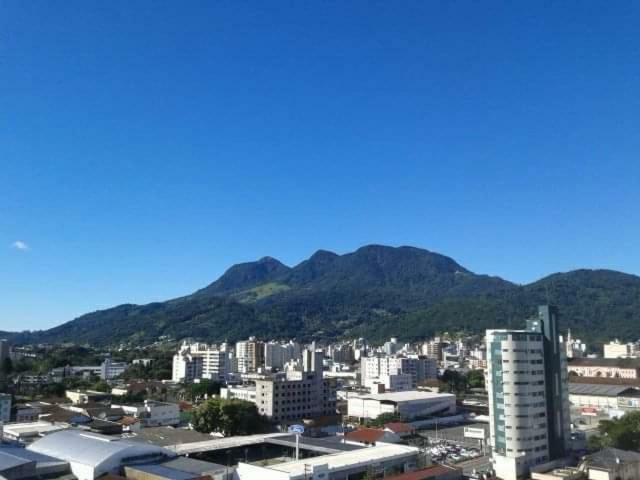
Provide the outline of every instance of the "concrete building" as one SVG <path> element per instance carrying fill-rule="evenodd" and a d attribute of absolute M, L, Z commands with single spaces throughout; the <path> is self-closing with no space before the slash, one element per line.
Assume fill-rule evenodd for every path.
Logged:
<path fill-rule="evenodd" d="M 373 473 L 378 478 L 386 477 L 396 473 L 404 473 L 414 471 L 422 461 L 420 452 L 418 448 L 403 445 L 391 444 L 381 444 L 374 447 L 314 457 L 267 466 L 262 466 L 245 463 L 239 463 L 236 470 L 237 480 L 253 480 L 257 479 L 268 480 L 345 480 L 349 478 L 361 478 L 368 473 Z"/>
<path fill-rule="evenodd" d="M 365 385 L 373 379 L 378 379 L 384 376 L 406 374 L 411 375 L 412 379 L 412 388 L 414 388 L 420 383 L 428 379 L 432 379 L 437 377 L 437 362 L 433 359 L 422 356 L 379 356 L 365 357 L 361 359 L 361 379 L 362 385 Z"/>
<path fill-rule="evenodd" d="M 313 348 L 303 350 L 303 360 L 300 370 L 288 370 L 285 377 L 277 376 L 255 380 L 256 397 L 255 401 L 260 414 L 264 415 L 277 422 L 289 423 L 295 420 L 315 418 L 325 416 L 331 416 L 336 414 L 336 385 L 334 379 L 323 379 L 323 369 L 322 364 L 324 356 L 323 351 L 317 351 Z"/>
<path fill-rule="evenodd" d="M 10 394 L 0 393 L 0 423 L 8 423 L 11 419 L 11 414 L 12 398 Z"/>
<path fill-rule="evenodd" d="M 636 480 L 640 478 L 640 453 L 632 451 L 628 451 L 612 448 L 606 448 L 585 457 L 580 466 L 581 471 L 586 471 L 589 480 Z"/>
<path fill-rule="evenodd" d="M 622 343 L 617 339 L 607 344 L 604 344 L 603 350 L 604 358 L 609 359 L 626 358 L 637 357 L 639 352 L 638 345 L 634 343 Z"/>
<path fill-rule="evenodd" d="M 568 371 L 570 375 L 576 375 L 582 377 L 592 377 L 634 379 L 640 379 L 640 359 L 630 358 L 572 358 L 568 363 Z"/>
<path fill-rule="evenodd" d="M 79 480 L 93 480 L 107 473 L 120 474 L 126 465 L 133 465 L 141 463 L 152 463 L 167 460 L 175 456 L 175 454 L 165 449 L 150 445 L 136 443 L 121 439 L 87 432 L 79 430 L 70 429 L 49 434 L 27 446 L 27 450 L 68 462 L 72 473 Z"/>
<path fill-rule="evenodd" d="M 146 399 L 143 403 L 131 404 L 112 405 L 113 408 L 121 408 L 124 413 L 138 419 L 143 427 L 174 426 L 180 424 L 180 412 L 178 404 L 165 402 L 160 402 Z"/>
<path fill-rule="evenodd" d="M 565 456 L 569 445 L 570 435 L 569 399 L 567 388 L 566 353 L 558 332 L 558 313 L 556 307 L 540 306 L 537 317 L 528 321 L 526 330 L 488 330 L 486 335 L 488 359 L 487 363 L 491 442 L 493 449 L 492 462 L 498 477 L 504 480 L 514 480 L 527 474 L 532 466 L 539 465 Z"/>
<path fill-rule="evenodd" d="M 110 380 L 114 379 L 118 377 L 124 373 L 128 366 L 127 362 L 114 362 L 110 357 L 106 357 L 100 367 L 100 378 L 104 380 Z"/>
<path fill-rule="evenodd" d="M 234 371 L 232 364 L 232 353 L 224 347 L 217 348 L 203 343 L 192 343 L 184 342 L 173 358 L 173 367 L 172 380 L 175 382 L 185 382 L 189 383 L 202 378 L 218 381 L 223 381 L 229 373 Z"/>
<path fill-rule="evenodd" d="M 265 354 L 264 342 L 258 341 L 255 337 L 251 337 L 245 341 L 240 341 L 236 343 L 236 349 L 235 354 L 238 372 L 243 373 L 252 373 L 257 371 L 260 367 L 264 366 L 265 361 L 264 352 Z"/>
<path fill-rule="evenodd" d="M 374 419 L 383 413 L 398 414 L 405 421 L 437 415 L 452 415 L 456 413 L 456 402 L 455 395 L 447 393 L 438 393 L 418 391 L 409 391 L 355 396 L 347 398 L 348 417 L 364 419 Z"/>
<path fill-rule="evenodd" d="M 422 349 L 422 354 L 430 358 L 440 362 L 443 358 L 443 353 L 444 343 L 440 337 L 436 337 L 431 340 L 423 344 Z"/>
<path fill-rule="evenodd" d="M 270 342 L 264 343 L 264 366 L 269 369 L 276 370 L 281 370 L 284 368 L 285 364 L 292 360 L 297 360 L 301 358 L 301 346 L 295 342 L 291 341 L 287 343 Z"/>
<path fill-rule="evenodd" d="M 256 385 L 240 385 L 236 386 L 232 385 L 227 385 L 229 386 L 221 388 L 220 393 L 220 397 L 223 399 L 234 399 L 248 401 L 256 403 Z"/>
<path fill-rule="evenodd" d="M 369 378 L 371 377 L 366 378 L 363 386 L 368 389 L 370 393 L 382 393 L 392 391 L 407 391 L 415 389 L 414 378 L 411 374 L 392 374 L 390 375 L 382 375 L 379 377 Z"/>
<path fill-rule="evenodd" d="M 573 358 L 580 358 L 586 356 L 587 348 L 586 344 L 579 339 L 573 338 L 569 329 L 565 343 L 566 349 L 566 356 L 568 359 Z"/>

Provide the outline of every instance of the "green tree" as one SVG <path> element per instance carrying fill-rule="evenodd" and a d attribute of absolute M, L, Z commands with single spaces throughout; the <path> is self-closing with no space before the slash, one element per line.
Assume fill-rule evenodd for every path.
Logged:
<path fill-rule="evenodd" d="M 601 421 L 598 427 L 599 435 L 592 438 L 589 442 L 589 447 L 595 449 L 607 447 L 611 446 L 619 449 L 636 451 L 640 449 L 640 412 L 630 412 L 619 418 Z"/>
<path fill-rule="evenodd" d="M 485 378 L 483 370 L 470 370 L 467 375 L 467 382 L 470 388 L 485 388 Z"/>
<path fill-rule="evenodd" d="M 398 422 L 403 421 L 401 417 L 398 413 L 386 412 L 388 413 L 383 413 L 374 419 L 372 419 L 367 422 L 367 426 L 374 427 L 381 427 L 388 423 L 394 422 Z"/>
<path fill-rule="evenodd" d="M 193 383 L 188 385 L 187 390 L 187 394 L 190 400 L 194 401 L 199 399 L 203 399 L 205 396 L 210 397 L 214 395 L 219 395 L 221 385 L 217 382 L 209 380 L 202 380 L 198 383 Z"/>
<path fill-rule="evenodd" d="M 216 397 L 208 400 L 193 410 L 192 419 L 192 424 L 195 430 L 203 433 L 220 432 L 226 436 L 241 435 L 245 435 L 262 432 L 266 429 L 268 424 L 265 418 L 259 414 L 256 405 L 251 402 L 233 399 L 231 400 L 221 399 Z"/>

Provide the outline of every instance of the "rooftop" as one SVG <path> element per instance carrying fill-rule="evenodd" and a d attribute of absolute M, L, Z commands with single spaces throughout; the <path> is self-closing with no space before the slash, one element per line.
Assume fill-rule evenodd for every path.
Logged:
<path fill-rule="evenodd" d="M 365 466 L 371 464 L 373 458 L 378 462 L 401 458 L 405 458 L 412 455 L 416 455 L 420 452 L 418 448 L 404 445 L 392 444 L 379 444 L 378 446 L 360 449 L 349 452 L 345 452 L 315 457 L 307 458 L 302 460 L 283 463 L 268 467 L 270 469 L 287 473 L 291 475 L 304 475 L 309 466 L 324 465 L 328 465 L 329 470 L 338 470 L 346 468 L 351 468 L 360 465 Z"/>
<path fill-rule="evenodd" d="M 88 465 L 97 466 L 106 461 L 114 455 L 121 455 L 125 453 L 129 457 L 140 455 L 154 454 L 171 456 L 171 452 L 151 445 L 143 445 L 118 438 L 73 429 L 69 429 L 49 434 L 33 443 L 27 448 L 31 451 L 72 462 L 76 462 Z"/>
<path fill-rule="evenodd" d="M 640 389 L 624 385 L 589 384 L 575 383 L 569 383 L 569 393 L 576 395 L 612 396 L 618 396 L 624 393 L 626 396 L 640 396 Z"/>
<path fill-rule="evenodd" d="M 407 401 L 412 401 L 434 399 L 455 398 L 455 395 L 450 393 L 439 393 L 413 390 L 411 391 L 406 391 L 382 393 L 378 394 L 362 395 L 358 398 L 364 399 L 368 399 L 382 401 L 402 402 Z"/>
<path fill-rule="evenodd" d="M 640 462 L 640 453 L 636 452 L 612 448 L 606 448 L 584 458 L 588 466 L 604 468 L 609 468 L 618 464 L 618 459 L 620 463 L 635 463 Z"/>
<path fill-rule="evenodd" d="M 215 438 L 211 436 L 191 430 L 169 427 L 148 427 L 142 429 L 133 436 L 128 436 L 127 439 L 133 442 L 149 444 L 164 447 L 187 443 L 207 441 Z"/>

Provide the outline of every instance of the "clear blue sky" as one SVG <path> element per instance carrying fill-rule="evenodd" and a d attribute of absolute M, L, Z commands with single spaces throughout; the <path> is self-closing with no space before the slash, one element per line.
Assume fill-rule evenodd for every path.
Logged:
<path fill-rule="evenodd" d="M 0 0 L 0 330 L 49 327 L 91 310 L 126 302 L 142 303 L 186 294 L 212 281 L 231 264 L 270 255 L 292 265 L 321 248 L 343 253 L 368 243 L 418 246 L 450 255 L 469 269 L 525 283 L 553 272 L 585 267 L 605 267 L 640 274 L 640 8 L 637 2 L 457 2 L 443 1 L 389 2 L 42 1 Z"/>

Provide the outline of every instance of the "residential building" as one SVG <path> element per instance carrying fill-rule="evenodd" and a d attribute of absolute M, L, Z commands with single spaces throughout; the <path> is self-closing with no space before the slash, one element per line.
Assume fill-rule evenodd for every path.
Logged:
<path fill-rule="evenodd" d="M 426 356 L 437 361 L 441 361 L 443 358 L 443 354 L 444 342 L 440 337 L 436 337 L 431 340 L 423 344 L 422 349 L 422 353 Z"/>
<path fill-rule="evenodd" d="M 232 385 L 229 385 L 220 389 L 220 397 L 224 399 L 234 399 L 248 401 L 256 403 L 256 385 L 240 385 L 236 386 Z"/>
<path fill-rule="evenodd" d="M 379 379 L 386 376 L 393 375 L 408 374 L 412 376 L 412 389 L 425 380 L 437 377 L 437 363 L 434 359 L 423 356 L 378 356 L 363 357 L 361 361 L 361 379 L 362 385 L 366 385 L 374 379 Z"/>
<path fill-rule="evenodd" d="M 110 357 L 106 357 L 101 365 L 100 370 L 100 378 L 104 380 L 110 380 L 114 379 L 118 377 L 124 373 L 128 366 L 127 362 L 114 362 Z"/>
<path fill-rule="evenodd" d="M 397 338 L 393 337 L 389 340 L 389 341 L 384 343 L 383 348 L 383 352 L 388 356 L 396 354 L 401 348 L 401 345 L 397 342 Z"/>
<path fill-rule="evenodd" d="M 177 353 L 173 356 L 173 367 L 172 380 L 175 382 L 184 382 L 189 383 L 202 378 L 223 381 L 229 373 L 233 372 L 232 363 L 232 353 L 224 345 L 219 348 L 202 343 L 194 343 L 184 342 Z"/>
<path fill-rule="evenodd" d="M 581 463 L 580 470 L 587 473 L 589 480 L 636 480 L 640 478 L 640 453 L 632 451 L 628 451 L 612 448 L 606 448 L 586 456 Z"/>
<path fill-rule="evenodd" d="M 235 355 L 237 363 L 237 368 L 240 373 L 252 373 L 257 371 L 260 367 L 264 366 L 265 361 L 264 352 L 265 354 L 264 342 L 258 341 L 255 337 L 251 337 L 245 341 L 240 341 L 236 343 L 236 348 Z"/>
<path fill-rule="evenodd" d="M 12 397 L 10 394 L 0 393 L 0 423 L 8 423 L 11 419 L 11 415 Z"/>
<path fill-rule="evenodd" d="M 363 385 L 365 388 L 369 389 L 370 393 L 382 393 L 390 391 L 407 391 L 415 389 L 415 383 L 413 375 L 406 373 L 408 374 L 396 374 L 382 375 L 378 377 L 367 377 Z"/>
<path fill-rule="evenodd" d="M 297 420 L 315 418 L 325 416 L 331 416 L 336 414 L 336 384 L 334 379 L 323 379 L 322 361 L 325 354 L 312 348 L 303 350 L 303 361 L 299 370 L 288 370 L 285 376 L 274 376 L 255 380 L 256 403 L 259 413 L 266 416 L 275 422 L 290 423 Z"/>
<path fill-rule="evenodd" d="M 174 426 L 180 424 L 180 413 L 178 404 L 165 402 L 160 402 L 146 399 L 143 403 L 114 405 L 112 407 L 122 409 L 124 413 L 137 419 L 140 420 L 142 427 Z"/>
<path fill-rule="evenodd" d="M 264 343 L 264 366 L 269 369 L 274 370 L 282 370 L 287 362 L 301 358 L 301 346 L 295 342 L 291 341 L 287 343 L 270 342 Z"/>
<path fill-rule="evenodd" d="M 637 357 L 640 352 L 636 343 L 622 343 L 617 339 L 604 345 L 603 349 L 604 359 L 610 359 Z"/>
<path fill-rule="evenodd" d="M 488 359 L 487 368 L 491 441 L 493 449 L 492 462 L 498 477 L 504 480 L 513 480 L 527 474 L 531 467 L 565 456 L 568 448 L 570 437 L 569 397 L 567 387 L 566 353 L 558 332 L 558 309 L 551 306 L 540 306 L 537 317 L 527 321 L 527 327 L 523 330 L 487 330 L 486 338 Z"/>
<path fill-rule="evenodd" d="M 405 421 L 409 421 L 436 415 L 452 415 L 456 413 L 456 400 L 455 395 L 448 393 L 439 393 L 427 392 L 412 390 L 414 391 L 394 392 L 379 394 L 361 395 L 349 397 L 347 401 L 348 416 L 361 419 L 374 419 L 384 413 L 397 414 Z"/>

